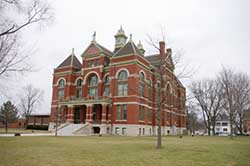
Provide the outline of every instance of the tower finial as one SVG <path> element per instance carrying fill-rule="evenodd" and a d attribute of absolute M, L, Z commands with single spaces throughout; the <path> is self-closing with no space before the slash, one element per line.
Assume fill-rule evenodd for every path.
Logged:
<path fill-rule="evenodd" d="M 72 55 L 74 55 L 74 48 L 72 48 Z"/>
<path fill-rule="evenodd" d="M 130 41 L 132 41 L 132 34 L 130 34 Z"/>
<path fill-rule="evenodd" d="M 95 30 L 92 36 L 92 42 L 95 42 L 96 38 L 96 32 Z"/>

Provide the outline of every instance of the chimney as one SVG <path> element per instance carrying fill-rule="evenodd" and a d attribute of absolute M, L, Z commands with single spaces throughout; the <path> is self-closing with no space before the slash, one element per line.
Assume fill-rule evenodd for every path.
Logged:
<path fill-rule="evenodd" d="M 172 49 L 171 48 L 167 48 L 166 50 L 167 52 L 167 56 L 172 56 Z"/>
<path fill-rule="evenodd" d="M 165 42 L 164 41 L 160 41 L 159 43 L 160 49 L 160 56 L 162 59 L 163 61 L 165 58 Z"/>

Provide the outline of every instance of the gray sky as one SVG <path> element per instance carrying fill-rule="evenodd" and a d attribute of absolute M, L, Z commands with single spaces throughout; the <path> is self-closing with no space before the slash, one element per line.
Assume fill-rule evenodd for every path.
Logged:
<path fill-rule="evenodd" d="M 25 77 L 18 80 L 22 85 L 32 83 L 36 87 L 43 89 L 45 93 L 43 105 L 37 112 L 50 112 L 50 108 L 52 89 L 52 79 L 53 69 L 59 65 L 71 52 L 71 48 L 75 48 L 76 56 L 81 60 L 80 55 L 90 43 L 93 32 L 96 31 L 97 35 L 97 42 L 101 44 L 110 50 L 114 50 L 114 36 L 121 24 L 128 37 L 131 32 L 133 35 L 133 39 L 136 44 L 141 40 L 147 53 L 154 51 L 152 47 L 146 44 L 147 34 L 158 37 L 160 33 L 160 27 L 166 27 L 166 37 L 167 45 L 175 50 L 180 49 L 184 50 L 184 61 L 198 68 L 198 70 L 193 77 L 193 79 L 212 77 L 221 69 L 222 65 L 232 67 L 237 70 L 249 73 L 250 69 L 250 59 L 249 55 L 250 37 L 250 10 L 249 12 L 250 1 L 246 0 L 201 0 L 157 0 L 139 1 L 132 0 L 124 1 L 113 0 L 99 1 L 95 0 L 87 1 L 78 1 L 54 0 L 51 4 L 54 9 L 55 17 L 55 22 L 49 27 L 42 31 L 35 29 L 26 29 L 30 31 L 24 32 L 23 39 L 26 43 L 25 47 L 30 47 L 37 48 L 33 56 L 32 54 L 32 62 L 39 72 L 30 73 Z"/>

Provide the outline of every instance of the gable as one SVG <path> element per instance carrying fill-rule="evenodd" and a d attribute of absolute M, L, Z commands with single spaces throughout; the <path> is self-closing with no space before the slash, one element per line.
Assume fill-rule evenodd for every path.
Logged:
<path fill-rule="evenodd" d="M 112 56 L 113 53 L 104 47 L 99 44 L 95 42 L 92 42 L 82 54 L 81 56 L 84 57 L 82 56 L 94 55 L 98 54 L 103 53 L 107 55 Z"/>

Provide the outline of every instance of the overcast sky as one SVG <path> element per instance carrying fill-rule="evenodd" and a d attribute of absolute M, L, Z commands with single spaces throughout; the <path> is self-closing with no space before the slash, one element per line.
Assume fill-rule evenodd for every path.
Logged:
<path fill-rule="evenodd" d="M 55 17 L 54 23 L 42 31 L 30 28 L 25 30 L 23 37 L 26 47 L 31 47 L 37 49 L 32 56 L 32 63 L 39 71 L 30 73 L 25 77 L 18 80 L 19 86 L 31 83 L 36 87 L 44 90 L 45 92 L 43 105 L 37 112 L 49 113 L 52 93 L 52 78 L 53 70 L 71 53 L 71 49 L 75 47 L 75 53 L 81 62 L 80 54 L 84 51 L 91 41 L 93 32 L 97 33 L 96 41 L 110 50 L 114 50 L 114 36 L 121 24 L 128 37 L 131 32 L 133 35 L 133 41 L 137 44 L 140 39 L 146 51 L 146 55 L 155 51 L 152 47 L 146 43 L 147 34 L 157 37 L 159 37 L 161 27 L 166 28 L 166 36 L 167 46 L 177 50 L 181 49 L 184 54 L 184 61 L 199 69 L 192 78 L 196 79 L 204 78 L 213 76 L 221 69 L 222 65 L 232 67 L 236 70 L 249 73 L 250 69 L 250 59 L 249 55 L 250 43 L 250 13 L 249 8 L 250 4 L 250 0 L 201 0 L 158 0 L 138 1 L 132 0 L 124 1 L 112 0 L 100 1 L 95 0 L 87 1 L 77 1 L 55 0 L 50 3 L 54 9 Z"/>

